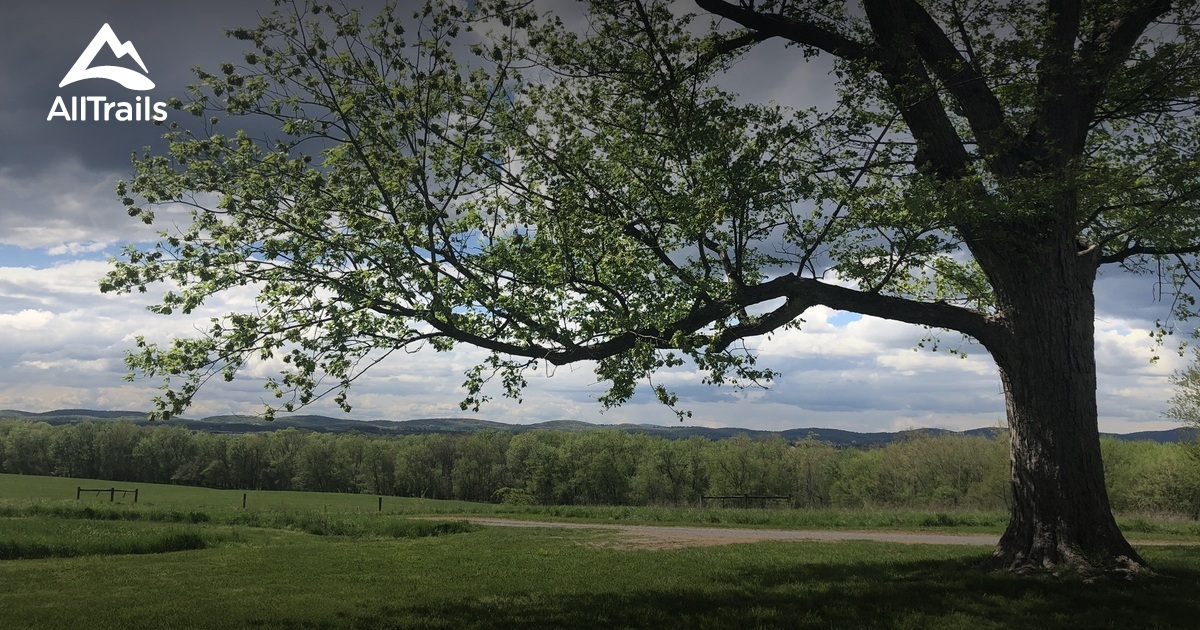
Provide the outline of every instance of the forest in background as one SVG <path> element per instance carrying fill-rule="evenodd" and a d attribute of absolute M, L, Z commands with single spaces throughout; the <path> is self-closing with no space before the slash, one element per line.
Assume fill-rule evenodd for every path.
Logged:
<path fill-rule="evenodd" d="M 816 439 L 753 439 L 745 435 L 719 440 L 696 437 L 679 440 L 609 429 L 586 432 L 539 430 L 516 434 L 488 430 L 469 433 L 387 436 L 318 433 L 291 428 L 258 434 L 217 434 L 171 426 L 146 426 L 123 420 L 59 425 L 21 420 L 0 420 L 0 472 L 105 479 L 124 482 L 168 483 L 232 489 L 321 491 L 544 505 L 695 505 L 710 495 L 777 495 L 790 497 L 790 507 L 884 507 L 1006 509 L 1010 500 L 1008 439 L 1004 436 L 915 433 L 883 446 L 844 448 Z M 1195 442 L 1161 443 L 1102 438 L 1106 482 L 1114 510 L 1200 516 L 1200 449 Z"/>

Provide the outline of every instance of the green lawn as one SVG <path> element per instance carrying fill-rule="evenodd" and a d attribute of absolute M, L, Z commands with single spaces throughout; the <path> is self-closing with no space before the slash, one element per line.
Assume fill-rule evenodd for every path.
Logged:
<path fill-rule="evenodd" d="M 1130 583 L 984 574 L 973 568 L 988 552 L 979 548 L 871 543 L 762 543 L 660 550 L 628 549 L 611 544 L 619 534 L 613 531 L 468 527 L 411 528 L 404 514 L 438 512 L 439 505 L 385 498 L 385 514 L 377 514 L 374 497 L 293 493 L 251 493 L 262 505 L 241 511 L 241 493 L 143 484 L 140 505 L 109 505 L 107 495 L 75 503 L 75 480 L 0 476 L 0 542 L 15 548 L 59 544 L 59 557 L 0 559 L 0 628 L 252 628 L 807 627 L 820 628 L 1195 627 L 1200 611 L 1193 587 L 1200 578 L 1200 546 L 1143 548 L 1158 577 Z M 203 547 L 180 551 L 138 547 L 139 541 L 169 540 L 190 533 Z"/>

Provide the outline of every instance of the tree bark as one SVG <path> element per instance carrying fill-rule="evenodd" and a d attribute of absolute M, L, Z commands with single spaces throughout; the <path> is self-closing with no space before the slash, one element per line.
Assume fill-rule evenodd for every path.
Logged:
<path fill-rule="evenodd" d="M 993 275 L 1004 318 L 1012 333 L 1004 343 L 990 349 L 998 365 L 1004 387 L 1011 440 L 1013 500 L 1009 525 L 985 568 L 1019 570 L 1069 569 L 1085 573 L 1137 573 L 1144 563 L 1123 536 L 1115 522 L 1107 495 L 1099 442 L 1094 345 L 1094 280 L 1099 254 L 1093 249 L 1078 251 L 1072 245 L 1035 252 L 1024 251 L 1003 274 Z"/>

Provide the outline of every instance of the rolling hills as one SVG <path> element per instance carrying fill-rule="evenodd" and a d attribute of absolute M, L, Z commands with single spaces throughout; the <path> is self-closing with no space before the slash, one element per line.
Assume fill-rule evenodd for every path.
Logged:
<path fill-rule="evenodd" d="M 831 428 L 798 428 L 776 432 L 728 427 L 716 428 L 685 425 L 668 426 L 648 424 L 627 424 L 605 425 L 573 420 L 558 420 L 529 424 L 510 424 L 465 417 L 424 418 L 399 421 L 385 420 L 358 420 L 306 414 L 278 416 L 272 423 L 255 416 L 231 415 L 173 419 L 162 424 L 215 433 L 246 433 L 267 432 L 289 428 L 330 433 L 356 432 L 380 435 L 404 435 L 442 433 L 456 434 L 487 430 L 517 433 L 536 430 L 551 430 L 573 432 L 613 429 L 634 433 L 643 433 L 673 439 L 684 439 L 695 436 L 716 440 L 730 438 L 743 433 L 757 439 L 778 436 L 788 440 L 803 439 L 808 436 L 840 446 L 866 446 L 887 444 L 915 431 L 865 433 Z M 150 424 L 144 411 L 63 409 L 43 412 L 0 410 L 0 419 L 20 419 L 57 425 L 90 421 L 95 422 L 126 420 L 140 424 Z M 1171 443 L 1194 437 L 1194 429 L 1179 428 L 1165 431 L 1149 431 L 1124 434 L 1108 434 L 1123 440 Z M 980 428 L 961 432 L 967 435 L 995 436 L 999 430 L 995 428 Z M 918 429 L 914 432 L 938 435 L 955 432 L 942 429 Z"/>

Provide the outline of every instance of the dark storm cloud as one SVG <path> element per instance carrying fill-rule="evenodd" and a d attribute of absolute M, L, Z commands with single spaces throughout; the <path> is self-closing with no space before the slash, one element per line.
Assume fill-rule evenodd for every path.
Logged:
<path fill-rule="evenodd" d="M 78 160 L 86 169 L 104 172 L 128 170 L 130 152 L 148 145 L 158 145 L 163 128 L 150 124 L 106 122 L 71 122 L 46 119 L 57 95 L 102 95 L 116 101 L 133 101 L 137 95 L 148 95 L 155 101 L 184 95 L 188 83 L 194 81 L 192 66 L 214 67 L 220 61 L 239 57 L 243 43 L 224 37 L 223 28 L 257 23 L 258 10 L 270 10 L 269 2 L 243 2 L 169 3 L 138 0 L 130 1 L 23 2 L 9 11 L 0 27 L 0 75 L 6 88 L 0 92 L 0 106 L 5 114 L 0 120 L 0 166 L 24 175 L 65 160 Z M 90 79 L 59 88 L 59 82 L 105 22 L 109 24 L 121 42 L 132 42 L 156 86 L 149 92 L 133 92 L 104 79 Z M 129 57 L 117 59 L 106 47 L 97 57 L 94 65 L 107 64 L 137 68 Z"/>
<path fill-rule="evenodd" d="M 59 96 L 68 104 L 72 96 L 103 96 L 110 102 L 134 102 L 141 97 L 157 103 L 177 96 L 187 100 L 187 86 L 197 81 L 193 69 L 198 66 L 213 71 L 224 61 L 241 62 L 250 45 L 226 36 L 225 29 L 257 25 L 261 15 L 275 10 L 270 0 L 166 3 L 138 0 L 69 1 L 52 3 L 28 1 L 8 8 L 0 22 L 0 172 L 0 245 L 31 249 L 110 244 L 154 239 L 154 230 L 129 219 L 113 191 L 118 179 L 127 179 L 133 170 L 129 156 L 147 146 L 160 155 L 166 148 L 163 126 L 145 122 L 46 120 Z M 148 91 L 134 91 L 106 79 L 87 79 L 58 88 L 60 82 L 105 23 L 121 44 L 132 43 L 155 87 Z M 100 49 L 90 66 L 115 65 L 142 72 L 130 56 L 119 57 L 106 45 Z M 271 122 L 245 118 L 226 122 L 224 132 L 243 127 L 256 136 L 270 135 Z M 185 112 L 169 110 L 169 120 L 187 128 L 199 128 L 199 121 Z M 362 5 L 366 14 L 375 14 L 383 3 L 373 0 Z M 412 4 L 401 2 L 398 10 L 407 12 Z"/>
<path fill-rule="evenodd" d="M 163 127 L 147 124 L 46 121 L 56 96 L 103 95 L 112 100 L 133 101 L 137 95 L 149 94 L 154 101 L 165 101 L 174 95 L 186 99 L 188 85 L 197 81 L 193 69 L 198 66 L 213 71 L 224 61 L 241 62 L 251 45 L 225 36 L 225 29 L 256 25 L 261 16 L 276 9 L 270 0 L 160 3 L 152 0 L 69 0 L 65 2 L 23 1 L 9 8 L 0 23 L 0 106 L 5 115 L 0 118 L 0 169 L 10 169 L 22 174 L 35 172 L 50 164 L 76 158 L 89 170 L 104 172 L 128 172 L 130 153 L 145 146 L 162 148 Z M 59 88 L 58 84 L 104 23 L 110 24 L 120 42 L 132 42 L 143 61 L 156 88 L 146 93 L 131 91 L 104 79 L 90 79 Z M 137 70 L 136 63 L 128 57 L 118 58 L 105 46 L 93 65 L 117 65 Z M 365 17 L 374 17 L 385 5 L 383 0 L 347 1 L 347 7 L 360 9 Z M 396 10 L 403 20 L 409 18 L 421 2 L 399 1 Z M 172 111 L 170 117 L 186 127 L 194 120 L 185 113 Z M 242 119 L 238 127 L 266 123 Z M 548 2 L 547 10 L 573 3 Z M 286 4 L 279 10 L 290 11 Z"/>

